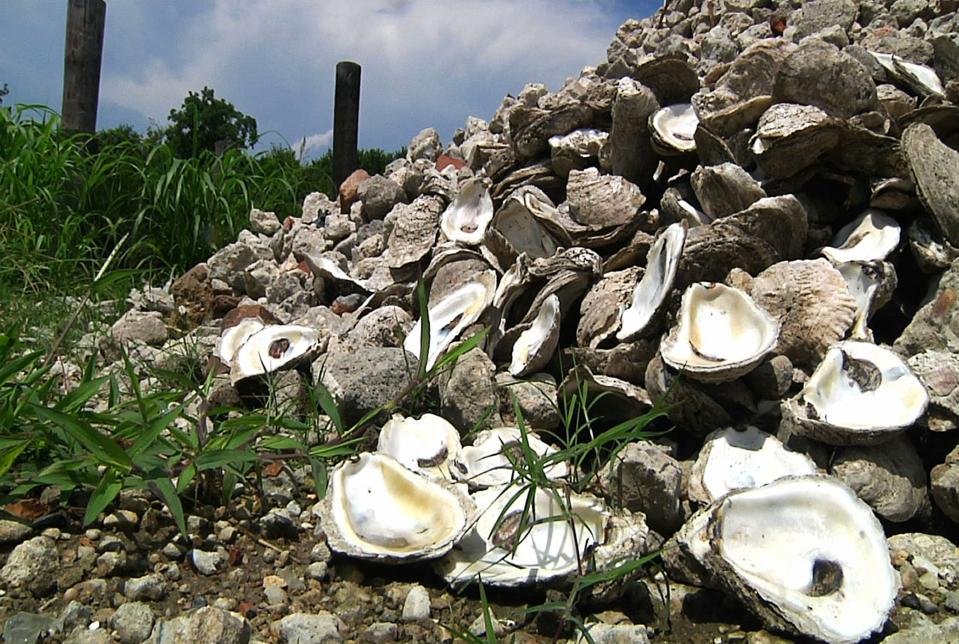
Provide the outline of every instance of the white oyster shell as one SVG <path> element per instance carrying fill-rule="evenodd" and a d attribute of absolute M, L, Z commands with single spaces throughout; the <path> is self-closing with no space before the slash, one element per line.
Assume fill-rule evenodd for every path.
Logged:
<path fill-rule="evenodd" d="M 856 642 L 881 628 L 893 606 L 901 582 L 892 566 L 883 529 L 870 508 L 847 487 L 829 476 L 785 477 L 761 487 L 732 492 L 692 517 L 689 523 L 699 531 L 682 545 L 726 587 L 771 627 L 831 642 Z"/>
<path fill-rule="evenodd" d="M 459 434 L 455 427 L 445 419 L 434 414 L 426 413 L 417 419 L 395 414 L 380 430 L 377 443 L 377 452 L 389 455 L 407 468 L 433 478 L 452 480 L 450 465 L 460 456 L 461 446 Z"/>
<path fill-rule="evenodd" d="M 484 488 L 509 484 L 516 478 L 513 463 L 504 451 L 508 452 L 515 462 L 523 458 L 522 433 L 517 427 L 502 427 L 494 429 L 482 431 L 477 434 L 472 445 L 463 447 L 460 454 L 456 459 L 452 471 L 456 478 L 467 483 L 474 488 Z M 531 451 L 542 458 L 557 452 L 555 448 L 543 441 L 534 432 L 526 432 L 526 441 Z M 568 466 L 562 460 L 545 466 L 545 473 L 549 479 L 560 479 L 568 476 Z"/>
<path fill-rule="evenodd" d="M 404 467 L 389 455 L 362 452 L 356 460 L 344 461 L 332 471 L 327 496 L 317 509 L 331 549 L 353 557 L 391 562 L 402 562 L 430 559 L 442 556 L 460 539 L 471 524 L 475 513 L 475 506 L 460 486 L 433 481 Z"/>
<path fill-rule="evenodd" d="M 870 343 L 850 340 L 834 345 L 808 380 L 799 398 L 784 402 L 784 423 L 799 434 L 834 445 L 875 444 L 891 438 L 917 421 L 925 412 L 928 402 L 928 394 L 920 381 L 900 358 L 890 350 Z"/>
<path fill-rule="evenodd" d="M 493 216 L 493 203 L 486 185 L 482 179 L 470 179 L 462 184 L 456 197 L 441 216 L 440 227 L 448 239 L 471 245 L 479 244 L 485 235 L 487 227 Z"/>
<path fill-rule="evenodd" d="M 651 115 L 649 123 L 653 143 L 656 150 L 662 154 L 671 155 L 682 154 L 695 151 L 696 147 L 694 136 L 699 121 L 691 103 L 679 103 L 662 108 Z"/>
<path fill-rule="evenodd" d="M 254 376 L 266 374 L 294 364 L 303 359 L 309 358 L 319 345 L 319 333 L 311 327 L 296 325 L 269 325 L 251 334 L 235 352 L 233 356 L 230 377 L 232 383 Z"/>
<path fill-rule="evenodd" d="M 625 341 L 640 335 L 647 329 L 655 316 L 661 310 L 674 281 L 685 241 L 687 229 L 682 223 L 674 223 L 667 227 L 659 236 L 649 251 L 644 274 L 633 290 L 631 305 L 622 312 L 621 327 L 616 335 L 618 340 Z"/>
<path fill-rule="evenodd" d="M 237 324 L 224 329 L 217 341 L 216 354 L 224 364 L 228 366 L 232 365 L 234 356 L 243 344 L 255 333 L 267 326 L 263 321 L 255 317 L 242 318 Z"/>
<path fill-rule="evenodd" d="M 467 584 L 482 576 L 482 583 L 496 586 L 516 586 L 576 574 L 590 548 L 601 542 L 608 515 L 602 500 L 583 495 L 572 494 L 561 503 L 554 492 L 540 488 L 511 486 L 490 488 L 476 492 L 471 496 L 480 512 L 475 526 L 467 535 L 438 565 L 439 570 L 449 584 Z M 520 519 L 531 493 L 532 497 L 525 530 L 521 530 Z"/>
<path fill-rule="evenodd" d="M 822 248 L 822 254 L 835 264 L 853 261 L 876 261 L 886 259 L 898 246 L 900 238 L 900 226 L 894 219 L 875 209 L 871 209 L 864 212 L 852 222 L 839 230 L 832 242 L 833 246 Z"/>
<path fill-rule="evenodd" d="M 799 476 L 814 475 L 817 471 L 814 462 L 804 454 L 787 450 L 778 439 L 752 426 L 740 428 L 731 427 L 719 430 L 708 435 L 690 474 L 689 487 L 689 498 L 707 504 L 733 490 L 758 487 L 783 477 L 793 475 Z"/>
<path fill-rule="evenodd" d="M 520 376 L 535 372 L 541 369 L 548 363 L 558 344 L 560 327 L 560 302 L 557 294 L 552 294 L 543 301 L 536 316 L 528 328 L 521 333 L 513 346 L 512 353 L 512 358 L 509 369 L 511 375 Z"/>
<path fill-rule="evenodd" d="M 845 262 L 837 267 L 840 273 L 846 281 L 849 293 L 855 299 L 857 307 L 850 338 L 872 342 L 873 336 L 867 324 L 872 313 L 887 302 L 897 283 L 897 278 L 894 265 L 883 262 Z"/>
<path fill-rule="evenodd" d="M 431 369 L 439 357 L 461 332 L 476 321 L 485 312 L 492 300 L 496 289 L 496 273 L 491 270 L 482 273 L 474 279 L 448 294 L 429 308 L 429 326 L 430 338 L 427 363 L 427 369 Z M 417 320 L 404 342 L 404 348 L 415 356 L 419 357 L 422 328 L 422 320 Z"/>
<path fill-rule="evenodd" d="M 704 282 L 692 284 L 683 295 L 679 322 L 662 341 L 660 350 L 664 363 L 696 379 L 706 382 L 723 382 L 733 380 L 747 373 L 757 366 L 776 345 L 780 328 L 779 323 L 742 291 L 721 284 Z"/>
<path fill-rule="evenodd" d="M 922 95 L 935 95 L 941 97 L 945 97 L 945 90 L 940 79 L 934 70 L 924 65 L 910 62 L 892 54 L 870 51 L 870 53 L 883 68 L 897 80 L 906 85 L 913 91 Z"/>

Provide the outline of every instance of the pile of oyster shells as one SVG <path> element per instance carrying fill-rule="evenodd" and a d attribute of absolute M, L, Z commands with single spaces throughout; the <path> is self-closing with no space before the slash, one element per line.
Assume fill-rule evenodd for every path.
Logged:
<path fill-rule="evenodd" d="M 509 402 L 478 418 L 453 401 L 448 416 L 393 417 L 380 428 L 377 450 L 341 464 L 331 473 L 329 495 L 316 509 L 331 548 L 349 556 L 393 562 L 433 559 L 446 581 L 511 585 L 567 580 L 588 565 L 602 568 L 644 554 L 667 538 L 666 565 L 672 578 L 733 593 L 772 628 L 831 641 L 856 641 L 883 629 L 901 587 L 887 550 L 885 531 L 959 521 L 959 453 L 945 454 L 959 423 L 959 315 L 954 314 L 959 275 L 959 23 L 953 2 L 677 0 L 647 19 L 623 24 L 601 65 L 589 67 L 554 93 L 535 83 L 506 99 L 489 122 L 471 117 L 446 148 L 432 129 L 421 133 L 381 177 L 351 176 L 335 203 L 317 193 L 306 198 L 302 217 L 281 221 L 258 210 L 238 240 L 172 286 L 176 309 L 200 324 L 197 331 L 223 366 L 220 395 L 278 372 L 325 383 L 340 404 L 359 404 L 356 417 L 369 410 L 327 378 L 332 363 L 357 361 L 370 346 L 416 362 L 423 347 L 430 367 L 451 347 L 481 328 L 490 329 L 482 345 L 464 356 L 469 393 L 533 384 L 557 407 L 578 386 L 604 395 L 596 413 L 609 419 L 638 416 L 658 401 L 667 402 L 670 433 L 658 441 L 683 478 L 673 489 L 648 472 L 631 482 L 636 503 L 612 492 L 630 457 L 604 464 L 595 495 L 528 494 L 513 469 L 527 448 L 547 458 L 546 475 L 562 482 L 573 466 L 547 457 L 558 448 L 559 418 L 527 409 L 530 434 L 519 432 Z M 424 279 L 429 293 L 429 337 L 423 341 L 414 289 Z M 376 357 L 354 389 L 370 386 L 388 367 Z M 665 502 L 644 504 L 658 485 L 669 495 Z M 215 327 L 209 321 L 234 304 L 241 305 Z"/>

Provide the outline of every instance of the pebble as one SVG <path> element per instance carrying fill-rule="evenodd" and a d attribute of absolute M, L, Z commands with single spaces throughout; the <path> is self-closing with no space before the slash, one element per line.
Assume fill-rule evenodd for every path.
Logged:
<path fill-rule="evenodd" d="M 121 644 L 139 644 L 147 639 L 152 632 L 154 621 L 154 613 L 148 604 L 141 602 L 129 602 L 118 607 L 110 621 L 111 628 L 116 632 Z"/>
<path fill-rule="evenodd" d="M 338 630 L 338 621 L 336 616 L 326 611 L 320 611 L 316 614 L 296 613 L 287 616 L 272 625 L 272 629 L 278 638 L 280 642 L 295 644 L 338 642 L 344 641 Z"/>
<path fill-rule="evenodd" d="M 286 591 L 281 586 L 268 586 L 264 588 L 264 592 L 268 605 L 275 606 L 285 604 L 288 598 Z"/>
<path fill-rule="evenodd" d="M 123 571 L 127 564 L 127 555 L 125 551 L 110 551 L 102 554 L 97 558 L 95 571 L 98 577 L 108 577 L 118 575 Z"/>
<path fill-rule="evenodd" d="M 124 584 L 124 595 L 128 598 L 135 601 L 142 600 L 147 600 L 158 601 L 164 597 L 166 593 L 166 586 L 164 577 L 159 574 L 153 573 L 140 577 L 128 579 Z"/>
<path fill-rule="evenodd" d="M 177 561 L 181 560 L 184 556 L 185 550 L 173 542 L 168 543 L 162 548 L 161 553 L 170 560 Z"/>
<path fill-rule="evenodd" d="M 114 535 L 107 535 L 101 539 L 97 546 L 97 551 L 101 553 L 110 552 L 119 552 L 125 549 L 124 546 L 123 541 Z"/>
<path fill-rule="evenodd" d="M 139 522 L 139 517 L 135 512 L 128 510 L 120 510 L 107 516 L 103 521 L 103 527 L 108 529 L 131 530 L 135 529 Z"/>
<path fill-rule="evenodd" d="M 203 575 L 210 576 L 224 571 L 228 566 L 228 556 L 226 552 L 220 550 L 212 551 L 207 551 L 194 549 L 191 556 L 193 564 L 197 571 Z"/>
<path fill-rule="evenodd" d="M 416 584 L 411 587 L 406 597 L 403 607 L 401 619 L 405 622 L 413 622 L 428 619 L 430 615 L 431 606 L 428 592 L 423 586 Z"/>
<path fill-rule="evenodd" d="M 308 579 L 322 580 L 328 576 L 328 564 L 324 561 L 317 561 L 308 565 L 305 576 Z"/>
<path fill-rule="evenodd" d="M 0 543 L 17 543 L 25 539 L 32 531 L 30 526 L 15 521 L 5 520 L 0 520 Z"/>

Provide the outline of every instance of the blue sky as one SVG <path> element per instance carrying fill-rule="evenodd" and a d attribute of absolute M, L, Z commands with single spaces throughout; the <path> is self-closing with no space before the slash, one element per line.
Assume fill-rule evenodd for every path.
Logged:
<path fill-rule="evenodd" d="M 488 119 L 508 92 L 515 95 L 526 82 L 542 82 L 554 90 L 583 67 L 601 62 L 618 26 L 629 17 L 641 18 L 654 12 L 660 3 L 647 0 L 362 0 L 347 1 L 247 0 L 108 0 L 98 123 L 100 129 L 127 122 L 142 131 L 151 123 L 163 124 L 170 109 L 179 106 L 187 92 L 209 86 L 242 111 L 255 117 L 267 144 L 310 142 L 312 154 L 323 153 L 331 138 L 334 70 L 337 60 L 351 59 L 362 64 L 360 147 L 399 148 L 424 127 L 437 127 L 445 143 L 470 114 Z M 67 0 L 0 0 L 0 85 L 6 81 L 11 91 L 3 103 L 44 103 L 59 110 L 62 90 L 64 32 Z"/>

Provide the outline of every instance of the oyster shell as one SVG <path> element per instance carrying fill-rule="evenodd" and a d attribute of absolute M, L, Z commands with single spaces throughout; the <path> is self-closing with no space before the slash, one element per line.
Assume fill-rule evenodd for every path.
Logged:
<path fill-rule="evenodd" d="M 888 349 L 865 342 L 843 341 L 832 347 L 805 385 L 799 397 L 782 402 L 783 421 L 780 434 L 787 437 L 791 432 L 832 445 L 857 445 L 876 444 L 889 439 L 914 424 L 924 413 L 928 403 L 928 394 L 920 381 L 897 355 Z"/>
<path fill-rule="evenodd" d="M 621 177 L 610 175 L 600 175 L 598 169 L 591 168 L 581 171 L 571 170 L 567 187 L 567 202 L 570 215 L 577 224 L 586 227 L 587 231 L 597 231 L 612 228 L 619 228 L 636 222 L 639 211 L 645 201 L 645 197 L 637 186 Z"/>
<path fill-rule="evenodd" d="M 267 324 L 255 317 L 244 317 L 234 325 L 224 328 L 216 343 L 216 354 L 224 364 L 228 366 L 232 365 L 233 359 L 240 347 L 255 333 L 264 328 Z"/>
<path fill-rule="evenodd" d="M 651 115 L 649 125 L 650 133 L 654 147 L 658 153 L 668 156 L 695 152 L 696 146 L 694 135 L 699 122 L 695 111 L 690 103 L 680 103 L 661 108 Z"/>
<path fill-rule="evenodd" d="M 710 220 L 740 212 L 767 195 L 758 182 L 739 166 L 733 163 L 723 163 L 716 165 L 697 167 L 690 176 L 691 186 L 703 210 Z"/>
<path fill-rule="evenodd" d="M 832 642 L 854 643 L 881 629 L 894 605 L 901 582 L 891 564 L 884 531 L 869 507 L 846 486 L 827 476 L 785 477 L 761 487 L 731 492 L 689 519 L 679 546 L 707 569 L 724 588 L 733 593 L 772 628 Z"/>
<path fill-rule="evenodd" d="M 820 157 L 838 145 L 840 137 L 840 124 L 816 106 L 780 103 L 770 107 L 762 116 L 750 146 L 758 165 L 768 177 L 783 178 L 792 176 L 814 164 Z"/>
<path fill-rule="evenodd" d="M 548 140 L 551 152 L 551 162 L 554 170 L 560 177 L 566 177 L 572 169 L 581 170 L 590 165 L 590 161 L 598 158 L 600 151 L 607 141 L 609 135 L 606 131 L 588 128 L 575 130 L 565 135 L 552 137 Z"/>
<path fill-rule="evenodd" d="M 850 338 L 872 342 L 872 333 L 867 324 L 872 313 L 887 303 L 896 287 L 898 281 L 894 266 L 887 262 L 846 262 L 839 265 L 838 270 L 845 280 L 849 292 L 856 302 L 856 308 L 854 320 L 850 334 Z"/>
<path fill-rule="evenodd" d="M 542 191 L 532 187 L 522 187 L 510 194 L 493 217 L 491 234 L 499 234 L 508 244 L 513 256 L 525 253 L 531 258 L 549 257 L 556 253 L 560 246 L 571 246 L 571 241 L 561 226 L 556 222 L 553 205 Z"/>
<path fill-rule="evenodd" d="M 657 238 L 647 255 L 645 272 L 633 290 L 630 304 L 622 313 L 620 327 L 615 337 L 622 342 L 644 334 L 662 309 L 673 286 L 686 239 L 687 229 L 682 223 L 675 223 L 665 228 Z"/>
<path fill-rule="evenodd" d="M 287 367 L 291 367 L 311 357 L 319 346 L 319 333 L 313 328 L 297 325 L 270 325 L 250 334 L 234 353 L 232 358 L 230 374 L 231 383 L 235 384 L 241 380 L 275 371 Z"/>
<path fill-rule="evenodd" d="M 496 290 L 496 273 L 491 270 L 480 274 L 473 280 L 453 291 L 429 308 L 430 338 L 427 362 L 427 369 L 431 369 L 439 357 L 454 340 L 470 325 L 477 321 L 490 305 Z M 422 331 L 422 320 L 417 320 L 404 342 L 404 348 L 418 358 Z"/>
<path fill-rule="evenodd" d="M 426 413 L 417 419 L 395 414 L 380 430 L 377 443 L 377 452 L 390 456 L 409 469 L 435 479 L 452 480 L 451 464 L 460 457 L 461 447 L 459 434 L 455 427 L 445 419 L 434 414 Z"/>
<path fill-rule="evenodd" d="M 593 285 L 583 298 L 579 308 L 580 315 L 576 333 L 578 346 L 593 348 L 600 346 L 616 332 L 620 325 L 623 312 L 630 300 L 631 293 L 643 273 L 643 269 L 634 266 L 621 271 L 609 271 L 598 282 Z"/>
<path fill-rule="evenodd" d="M 440 229 L 448 239 L 470 245 L 477 245 L 482 241 L 493 215 L 493 203 L 484 180 L 480 179 L 470 179 L 461 184 L 458 194 L 454 200 L 443 213 L 440 220 Z"/>
<path fill-rule="evenodd" d="M 663 339 L 660 350 L 664 362 L 694 379 L 706 382 L 722 382 L 736 379 L 756 367 L 776 345 L 780 331 L 780 325 L 770 314 L 761 308 L 743 291 L 717 283 L 698 283 L 690 286 L 683 295 L 678 325 Z"/>
<path fill-rule="evenodd" d="M 475 505 L 460 486 L 431 480 L 404 467 L 391 457 L 383 454 L 362 453 L 356 459 L 343 462 L 331 472 L 328 493 L 317 510 L 330 547 L 334 551 L 358 558 L 394 563 L 431 559 L 443 556 L 460 540 L 472 523 L 476 510 Z"/>
<path fill-rule="evenodd" d="M 444 201 L 442 197 L 430 195 L 424 195 L 419 197 L 410 204 L 398 204 L 387 218 L 393 218 L 394 222 L 387 241 L 387 250 L 388 266 L 393 269 L 401 269 L 418 262 L 431 252 L 436 239 L 440 215 L 443 211 Z"/>
<path fill-rule="evenodd" d="M 547 364 L 555 351 L 558 344 L 561 318 L 559 297 L 555 294 L 551 294 L 540 305 L 536 316 L 526 329 L 520 334 L 512 348 L 512 358 L 509 369 L 510 374 L 514 376 L 520 376 L 539 371 Z"/>
<path fill-rule="evenodd" d="M 833 240 L 831 246 L 822 249 L 822 254 L 835 264 L 852 261 L 866 262 L 886 259 L 898 246 L 900 238 L 900 226 L 894 219 L 877 210 L 868 209 L 853 221 L 839 230 Z"/>
<path fill-rule="evenodd" d="M 889 73 L 892 78 L 912 91 L 922 96 L 934 95 L 943 98 L 945 97 L 945 88 L 934 70 L 924 65 L 909 62 L 898 56 L 892 54 L 870 51 L 870 53 L 883 68 Z"/>
<path fill-rule="evenodd" d="M 540 488 L 515 486 L 495 487 L 476 492 L 471 496 L 481 512 L 474 528 L 438 565 L 438 570 L 447 582 L 453 584 L 468 584 L 481 575 L 483 583 L 495 586 L 517 586 L 576 574 L 589 549 L 602 541 L 608 515 L 603 501 L 584 495 L 572 494 L 561 504 L 553 492 Z M 530 494 L 528 521 L 521 521 Z"/>
<path fill-rule="evenodd" d="M 817 472 L 815 463 L 804 454 L 787 450 L 778 439 L 752 426 L 724 428 L 709 434 L 690 472 L 688 492 L 690 499 L 708 504 L 734 490 L 758 487 L 783 477 L 813 475 Z"/>
<path fill-rule="evenodd" d="M 955 177 L 959 169 L 959 153 L 940 139 L 929 125 L 918 123 L 908 126 L 902 136 L 902 147 L 917 188 L 918 196 L 947 241 L 954 246 L 959 246 L 959 180 Z"/>
<path fill-rule="evenodd" d="M 470 487 L 480 489 L 505 485 L 513 482 L 518 478 L 512 463 L 523 461 L 522 432 L 516 427 L 501 427 L 494 429 L 481 431 L 476 436 L 472 445 L 463 447 L 454 464 L 453 473 L 458 480 L 468 483 Z M 526 443 L 531 451 L 540 457 L 547 457 L 557 451 L 554 447 L 542 441 L 535 432 L 526 431 Z M 554 480 L 565 478 L 568 474 L 568 467 L 564 461 L 555 461 L 545 466 L 544 471 L 547 477 Z"/>

